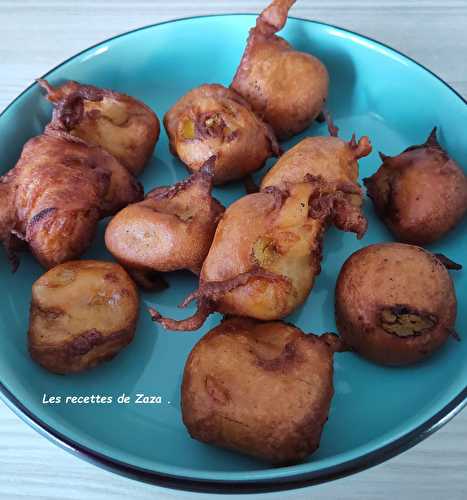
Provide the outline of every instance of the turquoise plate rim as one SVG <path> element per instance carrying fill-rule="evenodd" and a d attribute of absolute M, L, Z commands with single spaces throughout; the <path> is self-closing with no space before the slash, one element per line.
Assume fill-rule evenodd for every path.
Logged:
<path fill-rule="evenodd" d="M 467 405 L 467 386 L 443 408 L 413 430 L 374 450 L 351 460 L 313 472 L 300 472 L 267 480 L 255 478 L 238 480 L 222 480 L 190 479 L 174 475 L 162 474 L 114 459 L 78 443 L 59 432 L 36 416 L 13 395 L 0 380 L 0 399 L 17 415 L 35 430 L 55 444 L 78 457 L 102 468 L 130 478 L 168 488 L 195 492 L 218 493 L 251 493 L 270 492 L 300 488 L 333 480 L 353 474 L 377 465 L 409 449 L 441 428 Z M 136 28 L 116 35 L 94 44 L 71 56 L 48 71 L 41 78 L 45 78 L 57 69 L 88 51 L 101 45 L 131 34 L 166 24 L 205 18 L 245 16 L 256 17 L 255 13 L 225 13 L 177 18 Z M 467 101 L 450 85 L 429 69 L 405 54 L 381 42 L 356 32 L 328 23 L 292 16 L 288 18 L 332 28 L 347 34 L 353 35 L 390 51 L 418 66 L 442 83 L 466 105 Z M 27 92 L 38 83 L 33 82 L 8 104 L 0 114 L 0 118 Z"/>

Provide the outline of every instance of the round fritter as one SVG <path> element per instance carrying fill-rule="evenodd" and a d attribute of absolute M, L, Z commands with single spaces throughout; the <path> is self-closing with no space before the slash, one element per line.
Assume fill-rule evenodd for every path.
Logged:
<path fill-rule="evenodd" d="M 177 102 L 167 113 L 164 118 L 164 124 L 168 134 L 172 153 L 178 156 L 191 172 L 199 170 L 210 157 L 215 156 L 214 183 L 219 184 L 244 177 L 248 174 L 262 167 L 265 161 L 271 156 L 279 154 L 279 149 L 272 131 L 252 111 L 248 103 L 233 91 L 218 84 L 205 84 L 190 91 Z"/>
<path fill-rule="evenodd" d="M 38 80 L 39 84 L 46 90 L 48 99 L 56 106 L 49 128 L 63 130 L 88 142 L 100 146 L 114 156 L 131 174 L 136 175 L 141 172 L 151 156 L 160 133 L 160 125 L 157 116 L 150 108 L 140 101 L 128 95 L 89 85 L 83 85 L 74 81 L 69 81 L 59 87 L 54 87 L 44 80 Z"/>
<path fill-rule="evenodd" d="M 290 185 L 286 191 L 273 187 L 241 198 L 228 207 L 217 228 L 214 239 L 201 271 L 199 288 L 183 302 L 182 307 L 194 300 L 198 301 L 198 312 L 189 319 L 178 321 L 161 317 L 157 311 L 150 309 L 154 320 L 173 330 L 194 330 L 200 327 L 210 312 L 217 311 L 231 315 L 246 316 L 261 320 L 274 320 L 283 318 L 304 302 L 311 290 L 315 277 L 320 271 L 323 233 L 330 221 L 342 229 L 360 234 L 366 227 L 366 221 L 360 211 L 332 184 L 326 184 L 322 179 L 314 178 L 306 182 Z"/>
<path fill-rule="evenodd" d="M 338 277 L 335 295 L 336 321 L 339 332 L 349 346 L 365 357 L 378 363 L 389 365 L 403 365 L 416 362 L 428 356 L 438 349 L 453 332 L 456 315 L 456 298 L 452 281 L 441 259 L 419 247 L 398 243 L 389 243 L 368 246 L 356 252 L 347 259 Z"/>
<path fill-rule="evenodd" d="M 247 46 L 232 83 L 231 87 L 246 99 L 257 114 L 270 124 L 279 139 L 285 139 L 304 130 L 321 112 L 328 94 L 329 77 L 326 68 L 320 60 L 310 54 L 295 50 L 287 41 L 275 34 L 286 24 L 288 11 L 295 0 L 275 0 L 259 15 L 255 27 L 250 30 Z"/>
<path fill-rule="evenodd" d="M 442 149 L 437 140 L 435 127 L 424 144 L 410 147 L 396 157 L 381 155 L 383 163 L 375 174 L 364 181 L 371 199 L 379 216 L 398 240 L 402 242 L 424 245 L 436 241 L 456 226 L 467 212 L 467 177 L 454 160 Z"/>
<path fill-rule="evenodd" d="M 30 353 L 33 359 L 49 371 L 62 374 L 82 371 L 112 358 L 133 339 L 139 312 L 139 300 L 136 287 L 124 269 L 119 264 L 89 260 L 67 262 L 53 268 L 43 275 L 33 284 L 28 339 Z"/>
<path fill-rule="evenodd" d="M 201 339 L 195 346 L 186 363 L 183 379 L 181 400 L 183 421 L 192 437 L 204 442 L 228 448 L 257 457 L 274 464 L 286 464 L 300 461 L 318 448 L 323 427 L 328 417 L 333 390 L 333 353 L 341 349 L 339 339 L 331 333 L 319 337 L 312 334 L 307 335 L 293 326 L 279 322 L 262 323 L 246 318 L 232 318 L 224 321 Z"/>
<path fill-rule="evenodd" d="M 203 169 L 186 180 L 172 186 L 158 188 L 148 193 L 144 201 L 129 206 L 118 213 L 106 227 L 105 242 L 108 249 L 117 260 L 129 270 L 165 272 L 186 269 L 198 274 L 212 242 L 217 224 L 224 210 L 221 204 L 211 196 L 212 175 Z M 144 287 L 148 287 L 145 279 Z"/>

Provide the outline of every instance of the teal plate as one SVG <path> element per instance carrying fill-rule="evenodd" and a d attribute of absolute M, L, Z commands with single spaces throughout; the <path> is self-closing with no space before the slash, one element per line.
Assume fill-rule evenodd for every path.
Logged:
<path fill-rule="evenodd" d="M 164 314 L 181 318 L 192 312 L 176 309 L 181 300 L 197 286 L 195 277 L 187 273 L 169 274 L 170 288 L 160 293 L 142 293 L 141 315 L 135 341 L 111 362 L 80 375 L 60 376 L 50 374 L 31 361 L 27 351 L 26 337 L 31 284 L 43 271 L 30 255 L 24 255 L 18 272 L 13 275 L 5 258 L 0 259 L 2 298 L 0 306 L 0 386 L 4 401 L 32 426 L 62 446 L 84 458 L 120 473 L 169 487 L 203 491 L 268 491 L 297 487 L 340 477 L 376 464 L 404 450 L 437 429 L 464 406 L 467 393 L 467 315 L 460 314 L 456 325 L 463 342 L 448 341 L 444 348 L 427 361 L 408 368 L 392 369 L 378 366 L 349 353 L 335 355 L 335 396 L 319 450 L 303 464 L 275 469 L 253 459 L 191 440 L 181 421 L 179 389 L 185 360 L 196 340 L 219 322 L 219 315 L 211 317 L 200 331 L 193 333 L 169 333 L 151 322 L 146 307 L 155 305 Z M 438 125 L 440 142 L 463 167 L 467 168 L 467 109 L 465 101 L 436 76 L 398 52 L 362 36 L 328 25 L 291 18 L 282 33 L 296 48 L 316 54 L 326 65 L 332 78 L 328 106 L 343 137 L 369 135 L 375 150 L 395 155 L 408 146 L 423 142 L 433 126 Z M 160 118 L 186 91 L 207 81 L 229 84 L 243 51 L 247 34 L 256 19 L 251 14 L 192 18 L 146 27 L 108 40 L 75 56 L 45 75 L 54 85 L 68 78 L 122 91 L 143 100 L 155 110 Z M 306 304 L 287 319 L 306 331 L 318 333 L 335 330 L 333 306 L 335 278 L 345 259 L 361 246 L 392 239 L 366 200 L 365 205 L 370 229 L 361 242 L 351 234 L 331 230 L 326 234 L 323 269 Z M 37 85 L 30 86 L 0 116 L 0 168 L 4 172 L 13 167 L 27 138 L 39 134 L 51 116 L 51 106 L 43 99 Z M 169 154 L 166 134 L 162 133 L 153 158 L 141 177 L 146 190 L 178 181 L 187 175 L 183 165 Z M 467 234 L 465 221 L 451 234 L 430 248 L 466 265 Z M 113 404 L 49 404 L 49 396 L 96 395 L 113 396 Z M 243 185 L 236 183 L 215 190 L 215 195 L 226 205 L 244 194 Z M 467 272 L 453 273 L 461 313 L 467 309 Z M 84 258 L 111 259 L 103 244 L 104 220 L 98 237 Z M 372 174 L 380 164 L 376 152 L 360 162 L 361 178 Z M 285 150 L 305 136 L 327 134 L 324 125 L 315 123 L 302 135 L 283 145 Z M 161 397 L 160 404 L 136 404 L 137 393 Z M 116 398 L 123 393 L 133 398 L 129 404 L 119 404 Z"/>

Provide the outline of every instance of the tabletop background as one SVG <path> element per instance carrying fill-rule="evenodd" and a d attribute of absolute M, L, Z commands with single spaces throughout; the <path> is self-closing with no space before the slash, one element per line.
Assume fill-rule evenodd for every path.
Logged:
<path fill-rule="evenodd" d="M 200 1 L 164 0 L 87 0 L 76 2 L 61 0 L 0 0 L 0 111 L 33 80 L 76 52 L 116 34 L 141 26 L 175 18 L 204 14 L 238 12 L 259 12 L 267 1 L 221 0 Z M 299 0 L 291 15 L 328 22 L 367 35 L 402 51 L 436 73 L 462 95 L 467 97 L 467 0 L 451 1 L 355 1 L 349 0 L 313 1 Z M 166 491 L 117 476 L 81 461 L 55 446 L 31 429 L 0 402 L 0 499 L 108 499 L 182 499 L 195 497 L 186 493 Z M 464 411 L 439 432 L 400 456 L 362 473 L 323 485 L 273 496 L 282 499 L 358 499 L 467 500 L 467 411 Z M 255 495 L 259 500 L 264 495 Z"/>

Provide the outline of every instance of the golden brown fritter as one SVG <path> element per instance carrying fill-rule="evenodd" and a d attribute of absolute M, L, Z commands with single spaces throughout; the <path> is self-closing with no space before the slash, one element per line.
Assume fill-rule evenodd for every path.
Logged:
<path fill-rule="evenodd" d="M 14 175 L 10 172 L 0 178 L 0 243 L 4 248 L 12 264 L 13 270 L 16 270 L 18 262 L 15 256 L 15 241 L 16 237 L 13 233 L 16 221 L 15 200 L 16 187 Z"/>
<path fill-rule="evenodd" d="M 200 327 L 209 313 L 215 310 L 230 315 L 246 316 L 262 320 L 282 319 L 305 301 L 313 285 L 315 276 L 320 272 L 323 233 L 330 221 L 342 229 L 360 234 L 366 229 L 366 220 L 361 213 L 334 184 L 327 184 L 320 178 L 309 178 L 306 182 L 288 185 L 286 191 L 273 187 L 241 198 L 228 207 L 217 228 L 214 239 L 201 271 L 199 289 L 185 300 L 182 307 L 196 299 L 198 303 L 198 311 L 193 317 L 180 321 L 163 318 L 154 310 L 150 311 L 154 319 L 169 329 L 180 330 L 193 330 Z"/>
<path fill-rule="evenodd" d="M 244 177 L 248 174 L 262 167 L 268 157 L 279 155 L 279 149 L 273 133 L 252 111 L 248 103 L 232 90 L 217 84 L 205 84 L 190 91 L 177 102 L 167 113 L 164 118 L 164 124 L 168 134 L 172 153 L 180 158 L 191 172 L 199 170 L 210 157 L 217 156 L 214 171 L 214 184 L 221 184 Z"/>
<path fill-rule="evenodd" d="M 261 183 L 261 189 L 271 186 L 282 187 L 289 183 L 303 182 L 307 175 L 320 176 L 330 182 L 358 186 L 358 178 L 359 172 L 358 159 L 368 156 L 372 150 L 369 138 L 365 136 L 356 141 L 354 134 L 349 142 L 338 137 L 338 130 L 332 122 L 328 114 L 327 116 L 330 136 L 317 136 L 305 138 L 285 153 L 264 176 Z"/>
<path fill-rule="evenodd" d="M 332 334 L 317 336 L 310 334 L 306 335 L 298 328 L 279 322 L 262 323 L 246 318 L 232 318 L 224 321 L 201 339 L 195 346 L 186 363 L 182 387 L 182 412 L 183 420 L 191 436 L 203 442 L 228 448 L 257 457 L 273 464 L 287 464 L 300 461 L 318 448 L 323 427 L 328 417 L 333 390 L 333 353 L 342 349 L 339 339 Z"/>
<path fill-rule="evenodd" d="M 55 106 L 53 119 L 48 127 L 55 130 L 65 131 L 84 140 L 89 143 L 98 145 L 114 156 L 133 176 L 141 172 L 151 156 L 160 133 L 160 125 L 157 116 L 148 106 L 128 95 L 89 85 L 84 85 L 74 81 L 69 81 L 59 87 L 54 87 L 44 80 L 37 81 L 47 91 L 47 97 Z"/>
<path fill-rule="evenodd" d="M 287 41 L 275 34 L 286 25 L 288 11 L 296 0 L 275 0 L 259 15 L 255 27 L 251 29 L 245 51 L 232 83 L 231 87 L 246 99 L 258 115 L 271 125 L 277 137 L 282 140 L 300 132 L 309 126 L 322 110 L 328 94 L 329 77 L 325 66 L 315 57 L 310 54 L 295 50 Z"/>
<path fill-rule="evenodd" d="M 125 270 L 116 263 L 83 260 L 67 262 L 53 268 L 39 278 L 33 285 L 28 339 L 30 354 L 34 360 L 50 371 L 62 374 L 76 372 L 91 368 L 106 360 L 111 359 L 124 347 L 131 342 L 134 337 L 139 310 L 139 301 L 137 289 Z"/>
<path fill-rule="evenodd" d="M 141 198 L 143 189 L 115 158 L 98 146 L 91 146 L 65 133 L 50 131 L 28 141 L 24 147 L 17 165 L 3 179 L 8 178 L 14 192 L 8 201 L 9 234 L 1 235 L 5 242 L 13 234 L 26 242 L 37 259 L 46 268 L 77 257 L 85 251 L 93 239 L 99 218 Z"/>
<path fill-rule="evenodd" d="M 441 147 L 436 138 L 436 129 L 435 127 L 423 145 L 409 147 L 398 156 L 392 157 L 381 154 L 383 163 L 374 175 L 364 180 L 368 193 L 374 204 L 376 211 L 385 224 L 399 241 L 421 245 L 429 244 L 439 239 L 456 226 L 463 218 L 467 211 L 467 177 L 458 165 Z"/>
<path fill-rule="evenodd" d="M 431 254 L 420 247 L 398 243 L 387 243 L 368 246 L 352 254 L 345 263 L 339 275 L 336 287 L 336 321 L 339 332 L 347 344 L 363 356 L 378 363 L 389 365 L 403 365 L 413 363 L 425 358 L 441 347 L 447 339 L 452 334 L 456 317 L 456 299 L 453 284 L 444 264 L 445 259 Z"/>
<path fill-rule="evenodd" d="M 160 187 L 148 193 L 144 201 L 129 206 L 120 212 L 112 219 L 107 228 L 105 238 L 107 248 L 118 261 L 128 269 L 139 271 L 144 276 L 149 272 L 165 272 L 186 269 L 198 274 L 212 242 L 217 224 L 224 210 L 221 204 L 211 196 L 212 182 L 212 173 L 205 168 L 185 180 L 170 187 Z M 206 165 L 212 167 L 213 160 Z M 133 274 L 137 282 L 142 281 Z M 143 283 L 146 288 L 150 285 Z"/>

